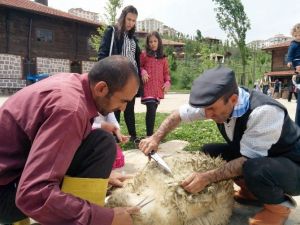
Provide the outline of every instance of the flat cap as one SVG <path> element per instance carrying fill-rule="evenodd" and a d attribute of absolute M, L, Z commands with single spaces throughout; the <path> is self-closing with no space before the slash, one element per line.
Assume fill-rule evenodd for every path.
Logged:
<path fill-rule="evenodd" d="M 234 71 L 228 68 L 221 66 L 214 68 L 206 71 L 193 81 L 189 100 L 189 104 L 194 107 L 205 107 L 211 105 L 215 102 L 225 94 L 234 88 L 237 88 L 237 83 L 236 83 Z"/>

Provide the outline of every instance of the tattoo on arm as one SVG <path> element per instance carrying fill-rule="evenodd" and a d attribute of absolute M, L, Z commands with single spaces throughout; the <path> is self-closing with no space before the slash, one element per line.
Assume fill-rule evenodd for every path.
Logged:
<path fill-rule="evenodd" d="M 158 129 L 154 134 L 153 136 L 159 140 L 162 140 L 167 134 L 173 130 L 180 124 L 181 120 L 180 115 L 178 110 L 172 112 L 162 123 Z"/>
<path fill-rule="evenodd" d="M 237 177 L 242 175 L 242 167 L 247 158 L 244 158 L 243 156 L 228 162 L 221 166 L 221 167 L 211 171 L 208 171 L 207 173 L 210 184 L 211 183 L 232 178 Z"/>

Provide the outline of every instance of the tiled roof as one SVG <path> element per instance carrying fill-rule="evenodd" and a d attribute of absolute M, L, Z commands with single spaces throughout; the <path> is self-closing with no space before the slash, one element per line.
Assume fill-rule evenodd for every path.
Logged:
<path fill-rule="evenodd" d="M 288 70 L 286 71 L 274 71 L 265 73 L 264 75 L 271 76 L 290 76 L 295 74 L 295 71 L 293 70 Z"/>
<path fill-rule="evenodd" d="M 289 46 L 291 41 L 287 41 L 285 42 L 284 42 L 268 46 L 268 47 L 263 48 L 264 50 L 268 50 L 278 48 L 288 47 Z"/>
<path fill-rule="evenodd" d="M 0 6 L 2 6 L 16 9 L 24 11 L 28 11 L 34 13 L 47 16 L 56 17 L 57 17 L 68 20 L 75 21 L 92 25 L 97 26 L 101 25 L 100 24 L 93 21 L 82 18 L 53 8 L 28 0 L 0 0 Z"/>

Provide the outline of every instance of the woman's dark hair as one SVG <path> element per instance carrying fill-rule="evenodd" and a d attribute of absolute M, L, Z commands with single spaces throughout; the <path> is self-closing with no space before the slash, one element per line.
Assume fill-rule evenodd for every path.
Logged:
<path fill-rule="evenodd" d="M 97 62 L 93 67 L 88 74 L 89 82 L 93 85 L 98 82 L 102 81 L 106 82 L 109 89 L 109 94 L 111 95 L 120 90 L 126 85 L 130 77 L 133 76 L 136 78 L 138 85 L 139 83 L 139 77 L 135 68 L 128 58 L 123 56 L 117 55 L 112 55 L 114 56 L 107 57 Z"/>
<path fill-rule="evenodd" d="M 118 38 L 120 38 L 123 33 L 124 33 L 126 29 L 125 28 L 125 24 L 126 20 L 125 20 L 128 13 L 130 13 L 134 14 L 138 16 L 138 12 L 136 8 L 134 6 L 130 5 L 128 6 L 127 6 L 123 9 L 119 18 L 118 17 L 117 26 L 117 30 Z M 131 38 L 132 38 L 134 34 L 136 29 L 136 24 L 132 29 L 128 31 L 128 37 Z"/>
<path fill-rule="evenodd" d="M 162 40 L 158 32 L 156 31 L 152 31 L 154 32 L 149 33 L 146 38 L 146 51 L 147 55 L 151 56 L 155 56 L 155 57 L 160 59 L 161 58 L 165 57 L 165 55 L 163 53 L 163 47 Z M 156 52 L 153 52 L 150 47 L 149 43 L 151 36 L 155 36 L 158 40 L 158 47 Z"/>

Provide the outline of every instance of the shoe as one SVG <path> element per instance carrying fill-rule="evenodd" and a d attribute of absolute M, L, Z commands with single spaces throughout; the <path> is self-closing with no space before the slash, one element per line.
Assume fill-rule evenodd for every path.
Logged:
<path fill-rule="evenodd" d="M 240 178 L 238 179 L 234 179 L 235 184 L 239 186 L 241 190 L 235 191 L 234 196 L 234 200 L 239 203 L 242 204 L 256 206 L 262 206 L 263 204 L 250 192 L 246 186 L 244 179 Z"/>
<path fill-rule="evenodd" d="M 284 225 L 285 221 L 287 220 L 289 215 L 291 211 L 290 208 L 287 207 L 279 204 L 264 204 L 264 209 L 259 212 L 252 218 L 249 219 L 249 225 Z"/>

